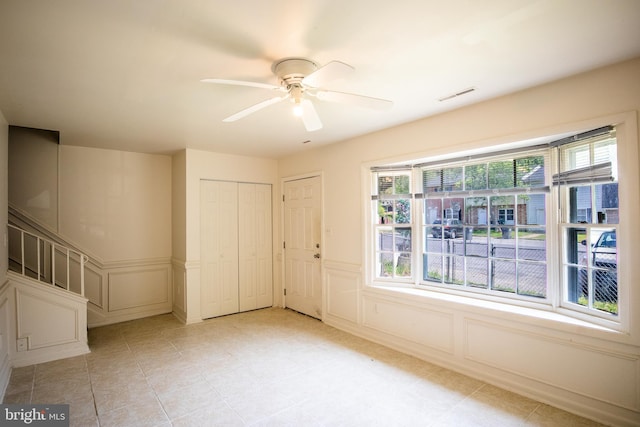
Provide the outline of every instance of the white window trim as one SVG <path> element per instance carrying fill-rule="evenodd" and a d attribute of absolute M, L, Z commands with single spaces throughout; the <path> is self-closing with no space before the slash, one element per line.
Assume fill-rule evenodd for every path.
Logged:
<path fill-rule="evenodd" d="M 426 161 L 445 161 L 450 158 L 480 153 L 532 146 L 540 142 L 550 141 L 559 137 L 605 126 L 612 125 L 616 127 L 619 169 L 625 173 L 625 179 L 619 182 L 620 199 L 625 200 L 624 212 L 640 212 L 637 186 L 640 181 L 637 170 L 638 148 L 638 132 L 636 111 L 629 112 L 541 130 L 534 133 L 548 137 L 534 136 L 530 133 L 497 140 L 483 140 L 459 146 L 453 153 L 450 148 L 442 147 L 420 155 L 411 155 L 362 164 L 362 171 L 363 240 L 364 289 L 381 289 L 425 296 L 440 292 L 463 304 L 468 304 L 469 298 L 475 296 L 467 291 L 461 292 L 431 286 L 428 291 L 418 285 L 420 278 L 415 272 L 412 282 L 379 281 L 374 276 L 371 264 L 375 251 L 375 244 L 372 240 L 371 226 L 370 189 L 371 168 L 381 164 L 406 164 L 422 157 Z M 640 273 L 640 269 L 631 262 L 623 262 L 618 272 L 619 282 L 619 304 L 617 320 L 612 321 L 573 309 L 567 309 L 563 303 L 563 287 L 559 285 L 561 263 L 551 263 L 547 269 L 548 282 L 557 284 L 549 286 L 546 304 L 540 304 L 486 295 L 476 299 L 505 305 L 517 311 L 522 307 L 522 314 L 530 313 L 531 308 L 545 312 L 556 313 L 569 319 L 576 319 L 588 325 L 618 333 L 634 333 L 633 341 L 640 343 L 640 331 L 630 331 L 631 317 L 640 315 L 630 312 L 630 306 L 640 307 L 640 290 L 629 292 L 634 272 Z M 549 258 L 558 259 L 561 240 L 554 213 L 553 223 L 549 217 L 552 211 L 558 212 L 557 197 L 550 197 L 547 209 L 547 253 Z M 639 225 L 622 223 L 619 227 L 620 235 L 640 237 Z M 414 263 L 421 253 L 421 249 L 416 250 L 423 238 L 421 228 L 414 224 L 414 229 L 417 233 L 414 242 Z M 632 245 L 628 242 L 632 237 L 619 240 L 619 249 L 629 260 L 632 253 Z M 415 210 L 421 205 L 414 200 L 412 215 L 421 215 Z M 414 179 L 414 190 L 417 194 L 416 187 L 419 183 Z M 551 175 L 551 167 L 545 173 Z M 551 182 L 551 176 L 547 176 L 547 182 Z"/>

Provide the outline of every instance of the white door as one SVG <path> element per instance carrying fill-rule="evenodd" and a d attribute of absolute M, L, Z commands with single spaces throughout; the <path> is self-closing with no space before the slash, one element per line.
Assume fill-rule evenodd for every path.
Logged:
<path fill-rule="evenodd" d="M 201 318 L 206 318 L 239 312 L 238 288 L 238 184 L 232 182 L 210 181 L 201 181 Z"/>
<path fill-rule="evenodd" d="M 316 318 L 322 318 L 322 297 L 320 248 L 321 214 L 321 181 L 320 176 L 284 182 L 284 211 L 285 279 L 285 306 L 300 312 Z"/>
<path fill-rule="evenodd" d="M 272 306 L 273 302 L 272 267 L 272 234 L 271 185 L 263 184 L 240 183 L 238 188 L 239 206 L 239 227 L 238 231 L 239 249 L 239 310 L 244 311 Z"/>

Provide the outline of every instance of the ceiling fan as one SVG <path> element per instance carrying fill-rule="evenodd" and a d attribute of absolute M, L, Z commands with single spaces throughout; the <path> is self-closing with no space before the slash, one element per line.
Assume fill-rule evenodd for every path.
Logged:
<path fill-rule="evenodd" d="M 293 113 L 301 117 L 307 131 L 314 131 L 322 128 L 322 123 L 310 98 L 316 98 L 323 101 L 335 102 L 380 110 L 389 109 L 393 103 L 389 100 L 349 93 L 327 90 L 323 88 L 328 82 L 345 77 L 355 70 L 352 66 L 339 61 L 333 61 L 321 67 L 311 60 L 304 58 L 291 57 L 282 59 L 273 63 L 271 70 L 278 79 L 280 86 L 265 83 L 212 78 L 201 80 L 202 82 L 231 85 L 248 86 L 277 91 L 284 94 L 267 99 L 240 111 L 224 119 L 223 122 L 233 122 L 269 106 L 288 99 L 294 104 Z"/>

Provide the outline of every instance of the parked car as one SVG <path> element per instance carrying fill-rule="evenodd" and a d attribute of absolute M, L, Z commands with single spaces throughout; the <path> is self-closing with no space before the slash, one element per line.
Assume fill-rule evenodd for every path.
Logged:
<path fill-rule="evenodd" d="M 617 246 L 616 231 L 612 230 L 603 232 L 592 246 L 591 251 L 591 264 L 593 268 L 593 274 L 592 279 L 594 283 L 594 299 L 598 301 L 608 301 L 613 302 L 617 301 Z M 580 284 L 584 295 L 588 295 L 588 281 L 586 269 L 581 269 L 580 274 Z M 580 261 L 582 265 L 587 266 L 587 255 L 584 255 Z M 581 243 L 586 246 L 587 242 L 584 239 Z"/>
<path fill-rule="evenodd" d="M 436 219 L 433 223 L 431 231 L 433 238 L 440 238 L 441 234 L 444 233 L 444 238 L 454 239 L 457 237 L 462 237 L 464 229 L 462 222 L 458 219 L 446 219 L 444 220 Z"/>

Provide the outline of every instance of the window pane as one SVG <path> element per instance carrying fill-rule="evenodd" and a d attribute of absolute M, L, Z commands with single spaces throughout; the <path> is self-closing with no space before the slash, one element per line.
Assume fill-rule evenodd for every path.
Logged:
<path fill-rule="evenodd" d="M 587 238 L 586 229 L 582 228 L 572 228 L 565 229 L 564 235 L 565 246 L 564 263 L 568 265 L 565 271 L 565 276 L 568 301 L 577 303 L 582 293 L 588 294 L 588 284 L 586 267 L 588 258 L 587 253 Z M 582 266 L 579 272 L 578 265 Z"/>
<path fill-rule="evenodd" d="M 378 265 L 379 263 L 378 277 L 393 277 L 393 254 L 389 253 L 380 253 L 378 256 Z"/>
<path fill-rule="evenodd" d="M 436 225 L 431 227 L 425 227 L 424 229 L 425 245 L 423 249 L 424 252 L 442 253 L 443 249 L 443 245 L 441 227 L 440 225 Z"/>
<path fill-rule="evenodd" d="M 410 194 L 410 182 L 409 175 L 399 175 L 394 177 L 395 190 L 395 194 Z"/>
<path fill-rule="evenodd" d="M 618 183 L 611 183 L 609 184 L 601 184 L 595 186 L 595 190 L 597 206 L 597 222 L 600 224 L 619 224 L 618 188 Z"/>
<path fill-rule="evenodd" d="M 515 262 L 499 260 L 491 260 L 492 276 L 492 290 L 515 293 L 516 275 L 516 264 Z"/>
<path fill-rule="evenodd" d="M 544 167 L 544 156 L 532 156 L 530 157 L 520 158 L 515 160 L 516 176 L 516 187 L 535 187 L 544 186 L 545 182 Z"/>
<path fill-rule="evenodd" d="M 487 164 L 479 164 L 477 165 L 470 165 L 465 167 L 465 190 L 478 190 L 487 189 L 488 184 L 487 181 Z"/>
<path fill-rule="evenodd" d="M 490 257 L 509 259 L 515 259 L 515 236 L 514 229 L 511 227 L 501 226 L 503 227 L 496 227 L 491 234 L 490 243 Z"/>
<path fill-rule="evenodd" d="M 486 258 L 488 255 L 488 235 L 487 237 L 488 229 L 485 227 L 474 227 L 472 230 L 471 239 L 466 239 L 465 250 L 465 254 L 470 257 L 482 257 Z"/>
<path fill-rule="evenodd" d="M 463 167 L 456 167 L 454 168 L 447 168 L 443 170 L 443 191 L 458 191 L 463 189 Z"/>
<path fill-rule="evenodd" d="M 442 191 L 442 170 L 423 170 L 423 192 L 431 192 Z"/>
<path fill-rule="evenodd" d="M 385 228 L 378 228 L 377 233 L 378 251 L 384 251 L 393 252 L 393 233 L 391 228 Z"/>
<path fill-rule="evenodd" d="M 379 195 L 386 194 L 393 194 L 393 177 L 391 176 L 380 176 L 379 174 L 378 179 L 378 193 Z"/>
<path fill-rule="evenodd" d="M 438 198 L 429 198 L 424 201 L 425 207 L 424 211 L 425 219 L 425 224 L 434 224 L 434 222 L 442 217 L 442 199 Z"/>
<path fill-rule="evenodd" d="M 411 232 L 411 228 L 396 228 L 395 233 L 395 247 L 396 251 L 403 252 L 410 252 L 412 247 Z"/>
<path fill-rule="evenodd" d="M 401 253 L 397 258 L 396 269 L 396 276 L 401 277 L 411 277 L 412 274 L 411 269 L 411 258 L 410 254 L 405 253 Z"/>
<path fill-rule="evenodd" d="M 406 224 L 411 223 L 411 203 L 409 199 L 403 199 L 394 201 L 395 215 L 395 222 L 401 224 Z"/>
<path fill-rule="evenodd" d="M 546 261 L 546 230 L 542 228 L 518 228 L 518 259 L 525 260 Z"/>
<path fill-rule="evenodd" d="M 543 298 L 547 296 L 546 278 L 547 280 L 546 271 L 546 264 L 532 263 L 526 263 L 520 262 L 518 265 L 518 294 Z"/>
<path fill-rule="evenodd" d="M 490 199 L 490 206 L 491 222 L 492 224 L 507 225 L 515 225 L 515 196 L 492 196 Z"/>
<path fill-rule="evenodd" d="M 591 213 L 592 209 L 592 193 L 591 186 L 574 186 L 568 188 L 568 213 L 569 215 L 568 222 L 573 223 L 592 223 L 592 217 Z"/>
<path fill-rule="evenodd" d="M 456 256 L 445 256 L 443 260 L 444 262 L 444 276 L 443 278 L 445 283 L 451 284 L 462 285 L 464 284 L 464 257 Z"/>
<path fill-rule="evenodd" d="M 465 200 L 465 213 L 464 217 L 465 221 L 465 224 L 480 225 L 488 225 L 488 201 L 487 197 L 467 197 Z"/>
<path fill-rule="evenodd" d="M 393 200 L 378 200 L 377 202 L 378 224 L 389 224 L 393 222 Z"/>
<path fill-rule="evenodd" d="M 489 163 L 488 177 L 489 189 L 514 188 L 514 161 L 497 161 Z"/>
<path fill-rule="evenodd" d="M 572 146 L 568 146 L 562 149 L 561 171 L 566 171 L 586 167 L 591 165 L 590 150 L 589 144 L 579 144 Z"/>
<path fill-rule="evenodd" d="M 442 255 L 423 254 L 423 279 L 426 280 L 433 281 L 441 283 L 443 276 L 443 269 L 442 265 L 443 259 Z"/>
<path fill-rule="evenodd" d="M 488 285 L 488 260 L 485 258 L 479 258 L 467 257 L 466 260 L 466 281 L 468 286 L 483 288 L 487 289 Z M 486 244 L 485 246 L 485 252 L 486 250 Z"/>
<path fill-rule="evenodd" d="M 593 145 L 593 155 L 592 164 L 597 164 L 611 162 L 615 162 L 617 157 L 616 152 L 616 138 L 608 138 L 603 140 L 594 142 Z"/>
<path fill-rule="evenodd" d="M 529 224 L 544 225 L 546 221 L 546 217 L 545 194 L 523 194 L 517 196 L 518 215 L 518 219 L 517 221 L 518 225 L 527 225 Z"/>
<path fill-rule="evenodd" d="M 442 217 L 445 219 L 455 219 L 462 220 L 462 212 L 464 208 L 464 198 L 444 198 L 443 201 L 443 208 Z"/>

